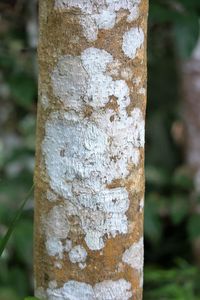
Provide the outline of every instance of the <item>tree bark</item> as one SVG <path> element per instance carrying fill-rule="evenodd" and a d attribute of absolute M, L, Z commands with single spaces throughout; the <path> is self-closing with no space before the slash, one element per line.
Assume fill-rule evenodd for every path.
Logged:
<path fill-rule="evenodd" d="M 183 116 L 185 127 L 186 133 L 186 137 L 185 141 L 186 149 L 185 155 L 187 164 L 188 164 L 194 173 L 196 177 L 200 171 L 200 141 L 198 137 L 200 130 L 200 121 L 199 117 L 200 107 L 200 103 L 199 99 L 200 95 L 200 41 L 195 49 L 193 54 L 190 59 L 187 60 L 181 64 L 182 93 L 183 97 Z M 199 185 L 197 183 L 196 189 L 200 189 Z M 198 178 L 195 179 L 199 182 Z"/>
<path fill-rule="evenodd" d="M 35 181 L 35 295 L 40 299 L 115 300 L 142 299 L 143 271 L 143 216 L 144 194 L 144 124 L 146 101 L 146 33 L 148 0 L 104 0 L 98 1 L 40 0 L 40 25 L 38 54 L 39 60 L 39 92 Z"/>
<path fill-rule="evenodd" d="M 198 198 L 200 194 L 200 120 L 199 116 L 200 110 L 200 37 L 196 46 L 190 58 L 185 61 L 181 63 L 181 80 L 183 103 L 183 116 L 185 132 L 185 157 L 186 163 L 193 177 L 194 187 L 193 192 L 190 197 L 191 205 L 191 213 L 196 214 L 200 214 L 200 207 L 199 203 Z M 200 249 L 200 236 L 193 240 L 192 245 L 195 259 L 196 263 L 200 266 L 200 259 L 199 255 Z"/>

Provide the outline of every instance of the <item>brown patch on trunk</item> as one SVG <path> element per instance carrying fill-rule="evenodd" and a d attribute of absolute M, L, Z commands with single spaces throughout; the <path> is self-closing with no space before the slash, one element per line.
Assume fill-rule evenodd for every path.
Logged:
<path fill-rule="evenodd" d="M 116 97 L 112 95 L 113 96 L 109 96 L 109 102 L 105 105 L 104 109 L 106 110 L 107 109 L 111 109 L 116 112 L 118 112 L 118 110 L 119 106 L 117 101 L 117 97 Z"/>
<path fill-rule="evenodd" d="M 86 105 L 83 112 L 84 113 L 84 117 L 90 117 L 92 115 L 93 111 L 93 110 L 92 106 L 88 105 Z"/>

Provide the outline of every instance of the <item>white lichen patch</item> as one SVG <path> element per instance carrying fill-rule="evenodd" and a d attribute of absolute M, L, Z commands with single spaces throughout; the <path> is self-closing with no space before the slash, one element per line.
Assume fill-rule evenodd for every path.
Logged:
<path fill-rule="evenodd" d="M 83 33 L 86 39 L 91 42 L 96 40 L 98 35 L 98 26 L 97 28 L 96 23 L 93 17 L 89 15 L 84 15 L 79 17 L 79 20 L 83 30 Z"/>
<path fill-rule="evenodd" d="M 72 249 L 72 241 L 68 239 L 65 241 L 64 248 L 64 249 L 67 253 L 68 252 Z"/>
<path fill-rule="evenodd" d="M 137 147 L 142 147 L 144 143 L 144 123 L 140 109 L 135 109 L 130 117 L 124 117 L 124 123 L 122 122 L 123 116 L 118 120 L 111 122 L 107 115 L 100 118 L 96 116 L 95 123 L 79 119 L 79 121 L 71 115 L 67 113 L 61 115 L 58 113 L 53 113 L 46 124 L 46 136 L 43 143 L 43 152 L 45 156 L 46 166 L 50 181 L 51 188 L 57 193 L 65 198 L 70 200 L 70 204 L 63 209 L 61 214 L 70 214 L 79 216 L 81 226 L 86 236 L 85 239 L 88 246 L 94 250 L 101 249 L 104 244 L 102 239 L 105 234 L 109 236 L 114 236 L 118 233 L 127 233 L 127 218 L 125 214 L 129 206 L 128 192 L 123 188 L 107 189 L 106 185 L 118 178 L 124 178 L 129 175 L 128 164 L 138 162 L 139 158 Z M 65 233 L 67 238 L 67 232 L 70 227 L 66 225 Z"/>
<path fill-rule="evenodd" d="M 125 55 L 131 59 L 133 59 L 136 57 L 138 49 L 140 49 L 142 46 L 144 42 L 144 33 L 142 29 L 137 27 L 133 27 L 128 31 L 124 33 L 123 38 L 122 49 Z"/>
<path fill-rule="evenodd" d="M 89 76 L 87 91 L 86 96 L 87 94 L 88 101 L 91 106 L 95 108 L 102 107 L 109 101 L 109 96 L 114 95 L 115 90 L 116 81 L 113 81 L 112 77 L 106 74 L 106 69 L 107 65 L 113 61 L 112 55 L 109 53 L 107 51 L 95 48 L 89 48 L 82 52 L 81 58 L 83 66 Z"/>
<path fill-rule="evenodd" d="M 46 298 L 49 300 L 94 300 L 94 292 L 92 286 L 86 283 L 71 280 L 66 283 L 65 283 L 63 287 L 55 289 L 50 289 L 49 287 L 46 291 Z"/>
<path fill-rule="evenodd" d="M 54 94 L 63 102 L 67 105 L 66 106 L 72 109 L 80 110 L 82 102 L 81 99 L 86 92 L 88 76 L 82 65 L 81 57 L 76 57 L 68 55 L 61 57 L 58 62 L 56 67 L 52 73 L 51 77 Z"/>
<path fill-rule="evenodd" d="M 62 269 L 62 265 L 59 261 L 55 261 L 54 266 L 56 267 L 54 268 Z"/>
<path fill-rule="evenodd" d="M 125 280 L 124 279 L 120 279 L 115 281 L 110 280 L 104 281 L 99 283 L 94 286 L 94 293 L 97 300 L 127 300 L 131 298 L 132 297 L 131 284 Z"/>
<path fill-rule="evenodd" d="M 60 288 L 49 288 L 44 292 L 43 292 L 42 296 L 48 298 L 48 300 L 106 300 L 129 300 L 133 294 L 131 290 L 131 283 L 123 279 L 120 279 L 115 281 L 109 280 L 98 283 L 93 286 L 89 284 L 82 282 L 75 281 L 71 280 L 64 284 L 64 286 Z M 37 291 L 36 294 L 37 296 Z"/>
<path fill-rule="evenodd" d="M 125 80 L 131 80 L 131 79 L 133 76 L 133 70 L 131 68 L 127 67 L 125 69 L 124 67 L 121 71 L 121 77 Z"/>
<path fill-rule="evenodd" d="M 69 223 L 67 217 L 67 216 L 62 205 L 57 205 L 52 208 L 46 217 L 44 221 L 45 233 L 47 238 L 51 238 L 53 237 L 56 239 L 65 239 L 67 236 L 69 232 Z"/>
<path fill-rule="evenodd" d="M 50 185 L 53 191 L 66 199 L 63 211 L 66 215 L 77 216 L 88 247 L 92 250 L 98 250 L 104 248 L 104 237 L 112 238 L 119 234 L 125 234 L 128 230 L 127 218 L 126 213 L 129 207 L 128 193 L 124 187 L 110 189 L 106 187 L 114 180 L 124 180 L 130 173 L 130 168 L 139 163 L 140 155 L 139 148 L 144 146 L 144 122 L 141 110 L 136 107 L 128 116 L 126 108 L 130 103 L 129 90 L 125 80 L 114 80 L 107 72 L 111 71 L 111 66 L 118 68 L 118 66 L 109 53 L 104 50 L 93 48 L 85 49 L 80 57 L 62 56 L 52 74 L 52 82 L 54 93 L 70 111 L 66 112 L 55 112 L 50 115 L 45 127 L 45 136 L 42 147 L 47 171 L 50 181 Z M 117 111 L 105 107 L 112 97 L 116 99 Z M 83 113 L 85 105 L 89 105 L 93 110 L 89 119 L 84 117 Z"/>
<path fill-rule="evenodd" d="M 48 108 L 49 104 L 49 100 L 46 94 L 42 94 L 40 98 L 40 99 L 42 106 L 44 109 L 45 110 Z"/>
<path fill-rule="evenodd" d="M 81 226 L 85 234 L 85 239 L 88 246 L 92 249 L 101 249 L 104 244 L 102 239 L 105 234 L 115 236 L 117 232 L 122 233 L 127 233 L 127 218 L 125 214 L 129 206 L 128 194 L 124 188 L 106 189 L 105 185 L 110 182 L 116 177 L 127 176 L 128 172 L 124 172 L 121 167 L 120 156 L 118 162 L 112 160 L 112 155 L 106 134 L 95 126 L 84 121 L 80 122 L 80 125 L 77 121 L 71 123 L 70 120 L 59 121 L 58 115 L 49 123 L 50 131 L 47 130 L 47 134 L 44 143 L 44 151 L 46 158 L 46 165 L 51 180 L 50 184 L 55 191 L 71 201 L 62 211 L 63 214 L 79 216 Z M 51 152 L 46 150 L 51 148 Z"/>
<path fill-rule="evenodd" d="M 139 15 L 139 8 L 138 4 L 140 3 L 140 0 L 138 1 L 137 2 L 131 10 L 131 14 L 127 17 L 127 21 L 130 22 L 131 22 L 138 19 Z"/>
<path fill-rule="evenodd" d="M 64 252 L 69 252 L 72 248 L 72 244 L 71 240 L 67 239 L 63 244 L 61 240 L 55 237 L 48 237 L 45 243 L 46 249 L 48 253 L 48 255 L 53 256 L 57 257 L 55 258 L 63 259 Z"/>
<path fill-rule="evenodd" d="M 128 209 L 129 205 L 128 195 L 125 189 L 121 188 L 115 188 L 117 189 L 107 190 L 105 193 L 90 199 L 89 194 L 84 197 L 86 199 L 80 199 L 80 202 L 85 209 L 81 211 L 80 217 L 81 221 L 81 225 L 86 235 L 85 240 L 88 246 L 92 250 L 97 250 L 102 249 L 104 245 L 103 237 L 106 233 L 108 238 L 114 237 L 119 233 L 123 234 L 127 233 L 128 228 L 127 219 L 125 214 Z"/>
<path fill-rule="evenodd" d="M 102 114 L 98 113 L 94 114 L 94 117 L 102 128 L 107 131 L 109 135 L 113 136 L 113 143 L 117 150 L 119 143 L 123 154 L 125 158 L 136 155 L 132 161 L 137 165 L 138 161 L 137 160 L 137 154 L 134 154 L 134 149 L 138 150 L 139 147 L 144 147 L 145 139 L 145 124 L 143 116 L 141 110 L 138 108 L 134 108 L 130 115 L 128 116 L 125 110 L 122 108 L 119 114 L 114 114 L 111 110 L 107 110 L 107 114 Z M 131 146 L 131 151 L 127 149 Z M 109 120 L 113 117 L 112 121 Z M 122 107 L 123 103 L 122 101 L 121 105 Z M 117 138 L 114 137 L 117 136 Z"/>
<path fill-rule="evenodd" d="M 139 86 L 141 82 L 142 79 L 140 75 L 139 77 L 137 77 L 133 78 L 132 82 L 134 83 L 132 84 L 136 84 L 134 85 Z"/>
<path fill-rule="evenodd" d="M 144 278 L 143 270 L 141 270 L 140 275 L 140 279 L 139 284 L 140 288 L 143 288 Z"/>
<path fill-rule="evenodd" d="M 63 10 L 67 10 L 72 8 L 79 9 L 81 13 L 80 17 L 80 23 L 82 26 L 84 36 L 86 37 L 88 41 L 95 41 L 98 36 L 98 31 L 101 29 L 112 29 L 115 25 L 117 21 L 117 13 L 123 10 L 127 10 L 129 13 L 127 17 L 127 21 L 131 22 L 135 20 L 139 17 L 139 4 L 141 0 L 117 0 L 113 1 L 109 0 L 92 1 L 72 0 L 55 0 L 55 9 Z"/>
<path fill-rule="evenodd" d="M 62 243 L 59 239 L 55 238 L 51 237 L 53 238 L 48 238 L 45 244 L 46 246 L 46 250 L 47 248 L 48 255 L 53 256 L 55 256 L 61 259 L 63 258 L 63 247 Z"/>
<path fill-rule="evenodd" d="M 53 281 L 50 281 L 48 285 L 50 289 L 58 288 L 57 287 L 57 282 L 55 280 L 51 280 Z"/>
<path fill-rule="evenodd" d="M 136 243 L 133 244 L 130 248 L 125 251 L 122 257 L 122 261 L 138 271 L 142 272 L 143 268 L 144 253 L 143 244 L 143 238 L 139 238 L 141 239 Z"/>
<path fill-rule="evenodd" d="M 144 206 L 144 199 L 143 197 L 140 201 L 139 206 L 139 211 L 142 212 L 143 212 Z"/>
<path fill-rule="evenodd" d="M 142 87 L 141 87 L 138 92 L 139 94 L 146 95 L 146 89 Z"/>
<path fill-rule="evenodd" d="M 87 252 L 83 246 L 79 245 L 78 245 L 74 247 L 73 247 L 69 253 L 69 260 L 73 263 L 78 263 L 85 262 L 87 258 Z"/>
<path fill-rule="evenodd" d="M 39 288 L 35 288 L 35 296 L 39 299 L 41 300 L 42 298 L 42 300 L 45 299 L 46 299 L 46 294 L 47 294 L 44 288 L 40 287 Z"/>
<path fill-rule="evenodd" d="M 119 273 L 124 271 L 124 267 L 123 263 L 120 262 L 116 268 L 116 272 L 120 272 Z"/>
<path fill-rule="evenodd" d="M 102 9 L 100 13 L 94 15 L 94 19 L 98 29 L 111 29 L 115 26 L 116 16 L 116 12 L 111 9 L 111 10 L 104 8 L 106 9 Z"/>
<path fill-rule="evenodd" d="M 116 66 L 119 68 L 116 61 L 114 61 L 111 54 L 104 50 L 93 48 L 89 48 L 82 52 L 81 57 L 74 57 L 69 55 L 63 56 L 60 58 L 54 70 L 51 75 L 52 84 L 54 93 L 64 104 L 68 108 L 77 111 L 82 111 L 85 105 L 89 105 L 95 110 L 105 106 L 109 101 L 111 96 L 118 98 L 118 103 L 123 105 L 125 107 L 130 103 L 129 88 L 124 80 L 113 80 L 109 71 L 113 70 L 117 70 Z"/>
<path fill-rule="evenodd" d="M 86 265 L 87 267 L 86 263 L 79 263 L 78 265 L 81 270 L 85 269 Z"/>
<path fill-rule="evenodd" d="M 47 251 L 50 256 L 55 256 L 61 259 L 63 258 L 63 253 L 64 249 L 61 240 L 67 238 L 67 236 L 69 232 L 69 224 L 66 213 L 62 205 L 57 205 L 59 206 L 54 206 L 47 215 L 45 219 L 43 221 L 44 227 L 44 231 L 46 238 L 46 243 L 45 241 L 46 249 Z"/>
<path fill-rule="evenodd" d="M 46 166 L 50 180 L 51 187 L 57 193 L 65 198 L 70 200 L 70 204 L 63 209 L 61 214 L 70 214 L 79 216 L 81 226 L 85 234 L 85 240 L 88 246 L 93 250 L 101 249 L 104 244 L 102 239 L 105 234 L 113 237 L 118 233 L 127 233 L 127 218 L 125 214 L 129 206 L 128 194 L 124 188 L 107 189 L 106 185 L 118 178 L 124 178 L 129 175 L 128 164 L 132 162 L 133 164 L 139 162 L 139 151 L 136 147 L 142 147 L 144 143 L 144 123 L 141 113 L 139 109 L 135 109 L 130 117 L 124 118 L 124 124 L 119 120 L 111 122 L 102 115 L 101 118 L 96 116 L 96 123 L 89 123 L 84 120 L 70 120 L 69 115 L 67 113 L 61 119 L 59 114 L 52 114 L 52 118 L 46 123 L 46 136 L 43 145 L 43 152 L 45 156 Z M 65 238 L 69 229 L 68 222 L 65 227 Z M 51 232 L 52 236 L 56 235 L 52 226 Z"/>

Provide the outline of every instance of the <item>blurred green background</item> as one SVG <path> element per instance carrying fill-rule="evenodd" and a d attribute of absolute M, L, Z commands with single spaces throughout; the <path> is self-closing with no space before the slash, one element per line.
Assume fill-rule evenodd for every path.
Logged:
<path fill-rule="evenodd" d="M 200 199 L 199 190 L 195 184 L 195 175 L 187 159 L 187 152 L 191 150 L 186 147 L 188 137 L 184 130 L 184 111 L 185 95 L 181 92 L 183 88 L 183 65 L 192 62 L 199 34 L 200 0 L 150 0 L 148 43 L 148 98 L 146 132 L 146 193 L 145 216 L 145 257 L 144 300 L 195 300 L 200 299 L 200 288 L 199 284 L 200 276 L 200 248 L 199 244 L 200 236 Z M 32 184 L 34 161 L 36 110 L 37 98 L 37 76 L 36 57 L 37 35 L 37 0 L 6 0 L 0 2 L 0 134 L 0 238 L 4 235 L 21 202 L 25 197 Z M 23 214 L 0 261 L 0 300 L 21 300 L 26 296 L 33 294 L 32 246 L 33 216 L 33 195 L 25 206 Z M 196 141 L 200 143 L 200 129 L 196 136 Z M 196 70 L 195 76 L 199 76 L 200 85 L 200 71 Z M 200 102 L 200 86 L 199 87 L 199 98 Z"/>

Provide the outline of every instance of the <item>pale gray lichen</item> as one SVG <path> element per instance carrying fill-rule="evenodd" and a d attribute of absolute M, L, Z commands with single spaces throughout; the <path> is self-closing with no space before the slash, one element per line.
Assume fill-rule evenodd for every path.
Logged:
<path fill-rule="evenodd" d="M 64 104 L 68 108 L 77 111 L 82 111 L 85 105 L 89 105 L 95 110 L 104 107 L 110 100 L 111 95 L 118 98 L 118 103 L 124 107 L 130 103 L 129 90 L 125 80 L 113 80 L 112 78 L 106 70 L 108 66 L 117 65 L 111 54 L 104 50 L 91 47 L 83 51 L 80 57 L 74 57 L 69 55 L 63 56 L 59 59 L 57 64 L 51 75 L 52 84 L 54 93 Z"/>
<path fill-rule="evenodd" d="M 70 250 L 69 255 L 69 260 L 73 263 L 78 263 L 85 262 L 87 258 L 87 252 L 83 246 L 79 245 L 78 245 L 74 247 Z"/>
<path fill-rule="evenodd" d="M 69 239 L 68 238 L 65 242 L 64 246 L 64 250 L 67 252 L 69 252 L 72 248 L 72 241 Z"/>
<path fill-rule="evenodd" d="M 140 200 L 139 207 L 139 211 L 142 212 L 143 212 L 144 208 L 144 197 Z"/>
<path fill-rule="evenodd" d="M 80 109 L 82 105 L 81 99 L 86 93 L 87 84 L 88 76 L 82 65 L 81 57 L 67 55 L 61 57 L 58 62 L 56 67 L 52 73 L 51 77 L 54 94 L 70 108 Z"/>
<path fill-rule="evenodd" d="M 130 174 L 130 167 L 138 164 L 140 156 L 139 147 L 144 147 L 144 122 L 141 110 L 136 107 L 128 116 L 126 108 L 130 103 L 129 88 L 124 80 L 113 80 L 111 76 L 107 74 L 107 68 L 112 66 L 115 62 L 110 54 L 104 50 L 93 48 L 85 49 L 80 57 L 65 56 L 60 59 L 52 74 L 53 89 L 56 95 L 66 106 L 70 110 L 66 112 L 55 112 L 50 114 L 45 126 L 45 136 L 42 147 L 47 171 L 50 181 L 50 185 L 53 191 L 66 199 L 64 210 L 67 215 L 78 216 L 80 226 L 84 234 L 87 245 L 91 250 L 98 250 L 104 247 L 103 236 L 114 237 L 118 234 L 126 234 L 128 229 L 126 212 L 129 206 L 128 193 L 124 187 L 110 189 L 106 186 L 116 179 L 123 180 Z M 110 109 L 105 109 L 105 105 L 110 101 L 110 97 L 115 97 L 118 108 L 117 112 Z M 90 105 L 93 111 L 89 119 L 84 117 L 83 112 L 85 105 Z M 76 72 L 80 73 L 76 79 Z"/>
<path fill-rule="evenodd" d="M 146 89 L 142 87 L 141 87 L 138 92 L 140 94 L 145 96 L 146 94 Z"/>
<path fill-rule="evenodd" d="M 125 55 L 131 59 L 133 59 L 136 57 L 138 49 L 143 45 L 144 41 L 144 33 L 142 29 L 143 28 L 134 27 L 129 30 L 130 31 L 125 32 L 123 36 L 123 40 L 122 49 Z"/>
<path fill-rule="evenodd" d="M 63 247 L 62 242 L 58 239 L 54 237 L 49 237 L 51 238 L 48 238 L 45 244 L 46 246 L 47 251 L 50 256 L 55 256 L 61 259 L 63 258 Z"/>
<path fill-rule="evenodd" d="M 133 244 L 130 248 L 125 251 L 122 257 L 122 261 L 138 271 L 142 271 L 143 269 L 143 263 L 144 251 L 143 238 L 139 238 L 141 239 L 136 243 Z"/>
<path fill-rule="evenodd" d="M 86 235 L 85 239 L 88 246 L 94 250 L 101 249 L 104 244 L 102 239 L 105 234 L 114 236 L 118 233 L 127 233 L 127 218 L 125 214 L 129 206 L 128 194 L 125 188 L 106 189 L 106 185 L 116 178 L 125 178 L 129 172 L 127 168 L 128 163 L 134 162 L 134 145 L 137 147 L 143 145 L 143 120 L 139 110 L 135 110 L 132 118 L 126 118 L 131 121 L 125 126 L 118 125 L 118 120 L 114 126 L 110 123 L 110 128 L 106 126 L 105 120 L 96 119 L 96 124 L 79 119 L 79 122 L 67 113 L 63 114 L 53 113 L 46 124 L 46 135 L 43 144 L 43 152 L 45 156 L 46 167 L 49 175 L 51 188 L 57 193 L 70 201 L 66 207 L 62 209 L 62 214 L 79 216 L 81 227 Z M 127 134 L 130 129 L 130 136 Z"/>
<path fill-rule="evenodd" d="M 102 282 L 98 283 L 93 286 L 89 284 L 82 282 L 71 280 L 67 282 L 60 288 L 49 288 L 45 291 L 44 291 L 42 295 L 42 299 L 55 300 L 123 300 L 129 300 L 133 294 L 131 290 L 131 283 L 124 279 L 120 279 L 115 281 L 110 280 L 106 280 Z M 37 291 L 36 294 L 37 296 Z M 41 291 L 40 294 L 41 296 Z"/>
<path fill-rule="evenodd" d="M 58 205 L 53 207 L 44 219 L 43 221 L 44 227 L 44 231 L 46 238 L 46 244 L 45 242 L 47 253 L 51 256 L 55 256 L 62 259 L 63 255 L 63 246 L 61 240 L 67 238 L 69 231 L 69 224 L 66 213 L 62 205 Z"/>
<path fill-rule="evenodd" d="M 50 238 L 54 237 L 58 239 L 65 239 L 67 236 L 69 232 L 69 224 L 67 216 L 62 205 L 56 205 L 50 210 L 45 219 L 43 222 L 44 222 L 45 233 L 48 238 Z"/>
<path fill-rule="evenodd" d="M 122 261 L 138 272 L 139 278 L 139 285 L 142 289 L 143 283 L 143 274 L 144 256 L 144 246 L 143 237 L 141 237 L 139 241 L 135 243 L 134 243 L 124 252 L 122 257 Z"/>
<path fill-rule="evenodd" d="M 102 300 L 127 300 L 131 298 L 133 294 L 132 295 L 131 287 L 131 283 L 127 281 L 124 279 L 120 279 L 115 281 L 109 280 L 106 281 L 106 280 L 95 285 L 94 288 L 95 298 L 93 299 Z"/>
<path fill-rule="evenodd" d="M 108 137 L 104 132 L 93 124 L 87 123 L 86 121 L 78 122 L 72 122 L 66 119 L 59 119 L 59 114 L 53 114 L 53 119 L 48 121 L 46 125 L 46 136 L 43 145 L 47 170 L 50 177 L 50 183 L 52 188 L 59 194 L 70 200 L 70 205 L 66 206 L 62 211 L 62 216 L 71 214 L 79 216 L 81 226 L 86 235 L 86 241 L 89 246 L 99 249 L 103 246 L 102 237 L 106 234 L 126 233 L 127 229 L 127 218 L 125 214 L 129 205 L 128 194 L 124 188 L 110 189 L 106 189 L 106 184 L 110 182 L 115 178 L 128 175 L 127 170 L 124 174 L 123 166 L 120 161 L 116 162 L 112 161 L 112 153 L 109 146 Z M 91 245 L 92 238 L 95 245 Z M 96 236 L 95 241 L 92 237 Z M 98 241 L 101 241 L 99 245 Z"/>
<path fill-rule="evenodd" d="M 42 94 L 40 98 L 40 102 L 42 105 L 42 106 L 44 109 L 45 111 L 49 106 L 49 100 L 46 94 Z"/>
<path fill-rule="evenodd" d="M 131 22 L 135 20 L 139 17 L 139 4 L 141 0 L 117 0 L 113 1 L 109 0 L 89 1 L 75 0 L 55 0 L 55 9 L 64 10 L 75 8 L 81 10 L 80 21 L 83 29 L 83 33 L 87 39 L 87 40 L 92 42 L 96 40 L 98 36 L 98 30 L 103 29 L 112 29 L 115 25 L 117 21 L 117 13 L 121 10 L 127 10 L 129 13 L 127 17 L 127 21 Z"/>

